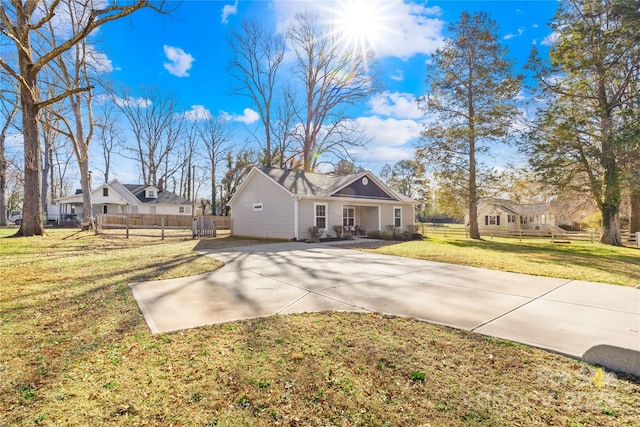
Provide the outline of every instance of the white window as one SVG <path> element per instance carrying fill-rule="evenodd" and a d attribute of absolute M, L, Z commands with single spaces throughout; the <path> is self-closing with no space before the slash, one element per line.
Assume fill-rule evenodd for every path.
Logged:
<path fill-rule="evenodd" d="M 179 208 L 179 213 L 185 213 L 185 207 L 181 206 Z"/>
<path fill-rule="evenodd" d="M 263 211 L 263 203 L 261 202 L 257 203 L 254 203 L 253 206 L 253 211 Z"/>
<path fill-rule="evenodd" d="M 327 204 L 322 204 L 314 203 L 314 225 L 319 229 L 325 230 L 327 227 Z"/>
<path fill-rule="evenodd" d="M 344 229 L 348 231 L 352 231 L 354 230 L 355 222 L 355 208 L 351 207 L 347 207 L 343 208 L 343 225 Z"/>
<path fill-rule="evenodd" d="M 490 217 L 489 215 L 489 225 L 496 225 L 496 217 L 495 215 L 491 215 Z"/>
<path fill-rule="evenodd" d="M 393 208 L 394 218 L 394 227 L 397 228 L 402 228 L 402 208 L 400 207 L 395 207 Z"/>
<path fill-rule="evenodd" d="M 103 197 L 108 197 L 109 195 L 109 191 L 108 187 L 103 187 Z"/>
<path fill-rule="evenodd" d="M 108 205 L 103 205 L 103 214 L 107 214 L 108 212 Z"/>

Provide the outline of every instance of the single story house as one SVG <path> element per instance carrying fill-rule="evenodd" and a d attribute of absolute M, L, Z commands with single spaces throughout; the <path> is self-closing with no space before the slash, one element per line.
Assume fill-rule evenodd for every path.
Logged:
<path fill-rule="evenodd" d="M 303 240 L 311 237 L 309 229 L 315 226 L 325 235 L 335 235 L 334 226 L 341 227 L 346 233 L 365 234 L 367 230 L 385 230 L 389 226 L 403 230 L 408 226 L 413 226 L 415 222 L 415 201 L 388 188 L 372 173 L 368 171 L 340 176 L 264 167 L 254 167 L 250 172 L 228 203 L 231 209 L 232 235 Z"/>
<path fill-rule="evenodd" d="M 509 200 L 499 199 L 482 199 L 478 204 L 477 216 L 479 229 L 485 231 L 558 231 L 555 214 L 551 211 L 549 203 L 517 203 Z M 465 219 L 465 223 L 468 224 L 468 215 Z"/>
<path fill-rule="evenodd" d="M 116 179 L 108 183 L 103 183 L 91 192 L 92 206 L 93 210 L 92 215 L 101 214 L 145 214 L 192 215 L 192 203 L 187 199 L 154 185 L 122 184 Z M 80 219 L 84 216 L 82 194 L 79 189 L 76 194 L 55 200 L 60 207 L 60 221 Z"/>

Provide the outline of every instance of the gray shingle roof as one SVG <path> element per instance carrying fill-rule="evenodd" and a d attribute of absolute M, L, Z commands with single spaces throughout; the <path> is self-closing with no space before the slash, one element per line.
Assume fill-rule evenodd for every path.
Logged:
<path fill-rule="evenodd" d="M 257 168 L 291 193 L 304 197 L 324 197 L 332 195 L 336 191 L 366 175 L 373 176 L 370 172 L 366 171 L 344 175 L 336 175 L 313 173 L 287 169 L 271 168 L 262 166 Z M 404 202 L 410 203 L 414 203 L 415 201 L 403 195 L 397 193 L 385 187 L 384 191 L 388 192 L 391 197 Z"/>
<path fill-rule="evenodd" d="M 288 191 L 301 196 L 325 196 L 330 194 L 337 189 L 365 174 L 364 172 L 342 176 L 338 176 L 314 173 L 285 169 L 281 169 L 265 167 L 259 167 L 260 170 Z"/>
<path fill-rule="evenodd" d="M 549 206 L 549 203 L 532 203 L 520 204 L 509 200 L 499 199 L 486 199 L 482 201 L 500 207 L 514 214 L 523 215 L 538 215 L 545 214 Z"/>
<path fill-rule="evenodd" d="M 145 198 L 145 189 L 150 185 L 130 184 L 123 184 L 140 202 L 148 204 L 191 204 L 190 201 L 174 193 L 164 190 L 158 190 L 157 194 L 157 198 Z"/>

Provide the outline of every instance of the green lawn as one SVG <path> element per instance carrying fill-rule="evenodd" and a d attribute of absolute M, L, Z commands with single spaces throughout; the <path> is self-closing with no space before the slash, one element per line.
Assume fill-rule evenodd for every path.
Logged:
<path fill-rule="evenodd" d="M 370 314 L 324 313 L 273 317 L 216 325 L 167 334 L 151 335 L 127 286 L 134 281 L 198 274 L 218 268 L 222 264 L 192 250 L 258 242 L 228 238 L 196 241 L 178 238 L 125 238 L 65 230 L 51 230 L 47 237 L 5 239 L 17 229 L 0 229 L 0 425 L 25 425 L 322 426 L 488 426 L 492 425 L 635 426 L 640 416 L 640 380 L 605 372 L 601 385 L 596 381 L 597 367 L 536 349 L 408 319 Z M 458 246 L 432 241 L 432 245 Z"/>
<path fill-rule="evenodd" d="M 505 271 L 562 278 L 608 283 L 626 286 L 640 286 L 640 249 L 625 247 L 615 247 L 594 243 L 573 241 L 569 244 L 563 243 L 553 243 L 548 240 L 536 239 L 498 238 L 484 238 L 484 240 L 472 240 L 458 233 L 450 233 L 445 236 L 443 232 L 439 230 L 428 234 L 428 240 L 388 244 L 370 250 L 380 253 Z"/>

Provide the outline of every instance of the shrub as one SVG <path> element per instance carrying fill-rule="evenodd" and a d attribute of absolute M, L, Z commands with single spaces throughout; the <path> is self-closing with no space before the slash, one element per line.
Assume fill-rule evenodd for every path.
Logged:
<path fill-rule="evenodd" d="M 419 227 L 417 224 L 411 224 L 406 226 L 406 231 L 412 235 L 418 233 Z"/>
<path fill-rule="evenodd" d="M 316 226 L 313 226 L 308 228 L 309 233 L 311 236 L 310 242 L 317 243 L 320 241 L 320 238 L 325 230 Z"/>
<path fill-rule="evenodd" d="M 379 230 L 369 230 L 367 233 L 368 238 L 379 239 L 381 238 L 381 231 Z"/>
<path fill-rule="evenodd" d="M 341 238 L 343 234 L 343 226 L 337 224 L 332 227 L 334 232 L 335 233 L 337 238 Z"/>
<path fill-rule="evenodd" d="M 385 230 L 385 231 L 380 232 L 380 238 L 384 240 L 393 240 L 394 236 L 394 232 L 389 230 Z"/>

